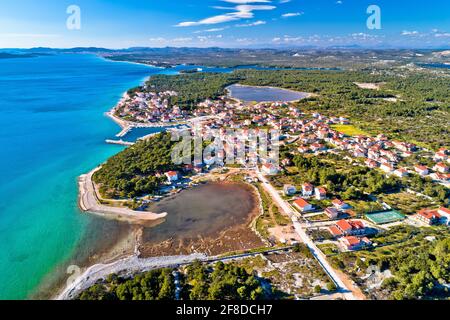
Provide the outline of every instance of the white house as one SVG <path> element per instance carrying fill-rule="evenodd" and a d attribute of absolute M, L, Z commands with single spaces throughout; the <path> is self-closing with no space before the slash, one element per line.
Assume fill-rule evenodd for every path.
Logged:
<path fill-rule="evenodd" d="M 314 191 L 314 186 L 309 183 L 306 183 L 302 185 L 302 195 L 305 197 L 309 197 L 313 195 Z"/>
<path fill-rule="evenodd" d="M 323 200 L 327 198 L 327 192 L 325 188 L 321 187 L 316 187 L 315 190 L 315 198 L 318 200 Z"/>
<path fill-rule="evenodd" d="M 427 167 L 426 166 L 418 165 L 419 166 L 415 166 L 414 169 L 419 175 L 424 176 L 428 175 L 429 173 L 429 171 Z"/>
<path fill-rule="evenodd" d="M 279 171 L 277 167 L 274 165 L 270 163 L 267 163 L 262 166 L 262 172 L 267 175 L 274 175 L 278 174 Z"/>
<path fill-rule="evenodd" d="M 315 208 L 305 200 L 301 198 L 293 202 L 294 207 L 295 207 L 302 212 L 306 212 L 311 211 Z"/>
<path fill-rule="evenodd" d="M 446 173 L 450 171 L 448 166 L 441 162 L 437 164 L 433 167 L 433 171 L 434 170 L 441 173 Z"/>
<path fill-rule="evenodd" d="M 341 200 L 337 199 L 334 199 L 332 202 L 333 206 L 338 210 L 343 210 L 352 208 L 351 207 L 351 206 Z"/>
<path fill-rule="evenodd" d="M 406 169 L 402 168 L 398 169 L 394 171 L 394 175 L 395 175 L 401 178 L 408 176 L 408 171 Z"/>
<path fill-rule="evenodd" d="M 165 174 L 167 178 L 169 183 L 171 183 L 177 181 L 179 179 L 178 174 L 176 171 L 168 171 L 170 172 L 166 172 Z"/>

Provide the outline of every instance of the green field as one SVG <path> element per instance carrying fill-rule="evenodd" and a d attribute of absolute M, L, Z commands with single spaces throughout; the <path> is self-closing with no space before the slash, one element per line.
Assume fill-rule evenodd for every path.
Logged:
<path fill-rule="evenodd" d="M 362 135 L 368 136 L 370 135 L 366 132 L 358 128 L 357 128 L 353 125 L 332 125 L 331 127 L 335 130 L 349 136 L 353 136 Z"/>
<path fill-rule="evenodd" d="M 376 224 L 383 224 L 390 223 L 398 221 L 405 219 L 405 216 L 397 211 L 393 210 L 389 210 L 391 211 L 386 211 L 374 213 L 366 214 L 365 217 L 372 222 Z"/>

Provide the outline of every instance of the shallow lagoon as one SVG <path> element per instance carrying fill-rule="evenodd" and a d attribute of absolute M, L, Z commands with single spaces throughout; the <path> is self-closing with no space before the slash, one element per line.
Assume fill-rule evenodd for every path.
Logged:
<path fill-rule="evenodd" d="M 232 85 L 227 88 L 231 97 L 241 100 L 245 102 L 266 102 L 273 101 L 290 102 L 300 100 L 308 97 L 309 93 L 298 92 L 279 88 L 269 87 L 260 87 L 241 85 Z"/>

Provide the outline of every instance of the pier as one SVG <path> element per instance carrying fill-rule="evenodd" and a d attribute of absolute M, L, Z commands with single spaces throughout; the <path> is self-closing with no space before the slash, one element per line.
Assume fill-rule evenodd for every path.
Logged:
<path fill-rule="evenodd" d="M 122 140 L 112 140 L 108 139 L 104 141 L 107 142 L 105 143 L 111 144 L 127 146 L 131 146 L 135 144 L 133 142 L 129 142 Z"/>

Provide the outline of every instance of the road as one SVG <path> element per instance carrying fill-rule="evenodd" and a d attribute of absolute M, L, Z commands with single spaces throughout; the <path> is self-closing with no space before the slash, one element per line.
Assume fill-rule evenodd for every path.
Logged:
<path fill-rule="evenodd" d="M 135 211 L 127 208 L 119 207 L 114 207 L 103 205 L 98 201 L 92 179 L 94 173 L 100 169 L 97 168 L 87 174 L 80 177 L 79 180 L 79 206 L 83 211 L 108 217 L 116 217 L 128 219 L 134 221 L 139 220 L 144 221 L 157 220 L 166 217 L 168 213 L 155 214 L 157 213 Z"/>
<path fill-rule="evenodd" d="M 317 247 L 310 237 L 306 233 L 303 225 L 294 219 L 295 215 L 294 211 L 288 203 L 283 199 L 279 193 L 270 183 L 267 179 L 261 172 L 257 172 L 258 179 L 261 181 L 264 188 L 270 195 L 280 208 L 291 218 L 296 231 L 299 235 L 303 242 L 307 245 L 311 252 L 321 265 L 325 271 L 336 285 L 338 289 L 343 295 L 346 300 L 357 300 L 353 293 L 345 283 L 345 280 L 342 279 L 328 262 L 325 256 Z"/>

